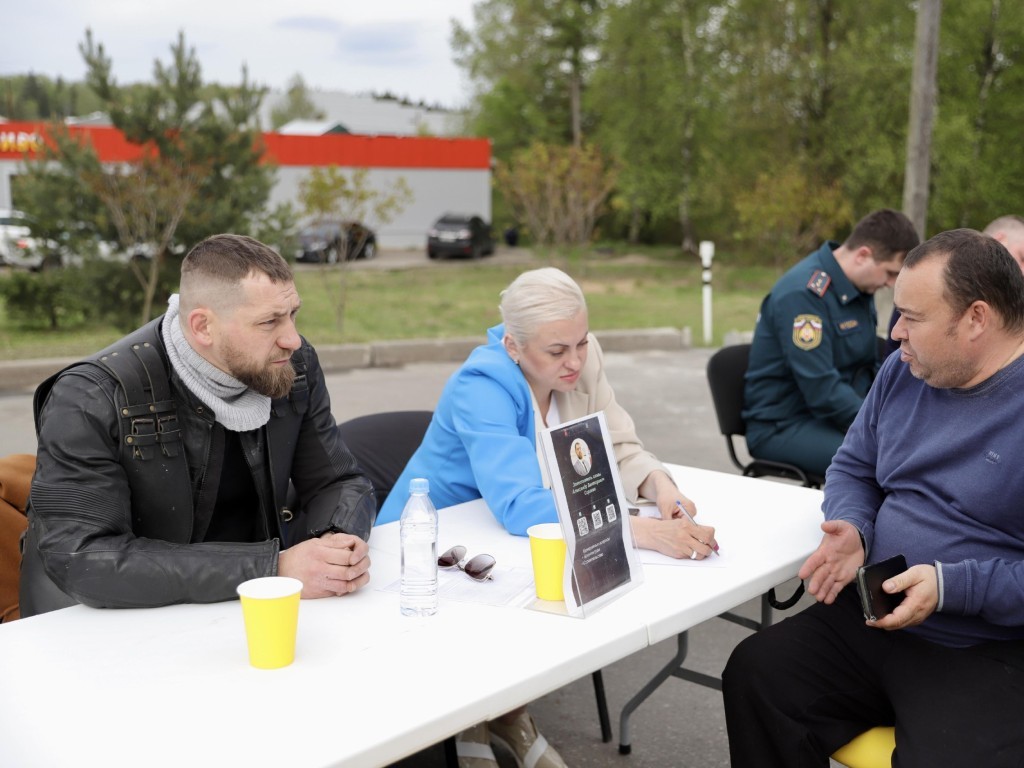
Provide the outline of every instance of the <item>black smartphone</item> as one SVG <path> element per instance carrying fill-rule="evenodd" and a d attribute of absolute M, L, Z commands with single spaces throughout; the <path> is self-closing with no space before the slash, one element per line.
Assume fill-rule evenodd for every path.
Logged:
<path fill-rule="evenodd" d="M 892 612 L 902 601 L 904 592 L 890 594 L 883 591 L 882 582 L 908 569 L 904 555 L 900 554 L 883 561 L 858 568 L 856 581 L 865 620 L 877 620 Z"/>

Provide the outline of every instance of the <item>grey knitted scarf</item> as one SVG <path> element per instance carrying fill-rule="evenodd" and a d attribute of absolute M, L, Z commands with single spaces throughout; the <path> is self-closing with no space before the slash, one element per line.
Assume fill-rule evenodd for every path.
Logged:
<path fill-rule="evenodd" d="M 271 398 L 250 390 L 247 386 L 210 363 L 191 347 L 184 335 L 179 320 L 179 296 L 175 294 L 168 299 L 168 309 L 161 326 L 162 336 L 171 364 L 187 388 L 201 401 L 212 410 L 216 421 L 229 430 L 237 432 L 249 431 L 263 426 L 270 420 Z"/>

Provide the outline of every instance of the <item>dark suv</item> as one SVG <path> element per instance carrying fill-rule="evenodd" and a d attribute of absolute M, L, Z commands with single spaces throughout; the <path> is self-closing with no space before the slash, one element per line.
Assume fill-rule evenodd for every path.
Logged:
<path fill-rule="evenodd" d="M 434 259 L 442 256 L 455 255 L 469 256 L 475 258 L 494 253 L 494 244 L 490 225 L 484 222 L 481 217 L 473 215 L 445 214 L 434 223 L 428 231 L 427 246 L 427 254 L 429 258 Z"/>
<path fill-rule="evenodd" d="M 360 258 L 372 259 L 376 254 L 376 235 L 371 229 L 358 222 L 349 221 L 343 222 L 322 221 L 305 225 L 297 233 L 299 245 L 296 255 L 297 261 L 334 264 L 341 258 L 343 253 L 346 260 Z"/>

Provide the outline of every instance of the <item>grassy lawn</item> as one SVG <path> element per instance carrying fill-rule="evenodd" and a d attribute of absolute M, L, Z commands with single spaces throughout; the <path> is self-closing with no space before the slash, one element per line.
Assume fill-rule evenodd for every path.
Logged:
<path fill-rule="evenodd" d="M 695 344 L 703 339 L 701 272 L 698 259 L 683 261 L 664 248 L 623 254 L 609 251 L 536 258 L 531 265 L 504 265 L 486 260 L 476 263 L 455 260 L 390 271 L 333 267 L 297 270 L 295 279 L 304 304 L 299 319 L 300 331 L 315 344 L 359 343 L 384 340 L 481 336 L 486 328 L 500 321 L 497 308 L 500 291 L 524 269 L 550 264 L 564 269 L 579 282 L 589 301 L 591 329 L 631 329 L 657 327 L 691 327 Z M 726 259 L 715 266 L 713 308 L 714 344 L 719 345 L 727 331 L 752 329 L 761 299 L 779 274 L 770 267 L 729 266 Z M 123 335 L 117 328 L 69 328 L 55 331 L 17 327 L 8 322 L 0 305 L 0 359 L 78 356 L 94 352 Z"/>

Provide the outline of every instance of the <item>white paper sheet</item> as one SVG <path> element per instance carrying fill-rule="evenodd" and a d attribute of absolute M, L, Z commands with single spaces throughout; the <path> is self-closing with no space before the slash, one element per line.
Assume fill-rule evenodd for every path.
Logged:
<path fill-rule="evenodd" d="M 653 550 L 639 549 L 640 561 L 645 565 L 683 566 L 692 567 L 728 567 L 728 557 L 720 553 L 703 559 L 693 560 L 686 558 L 674 558 Z M 630 509 L 639 509 L 639 516 L 661 518 L 660 512 L 655 504 L 638 503 L 630 505 Z"/>
<path fill-rule="evenodd" d="M 520 607 L 535 599 L 535 593 L 532 569 L 520 567 L 503 568 L 496 565 L 491 574 L 492 578 L 482 582 L 475 581 L 460 571 L 438 570 L 438 592 L 440 598 L 491 605 Z M 400 593 L 401 581 L 397 580 L 380 589 L 384 591 Z"/>

